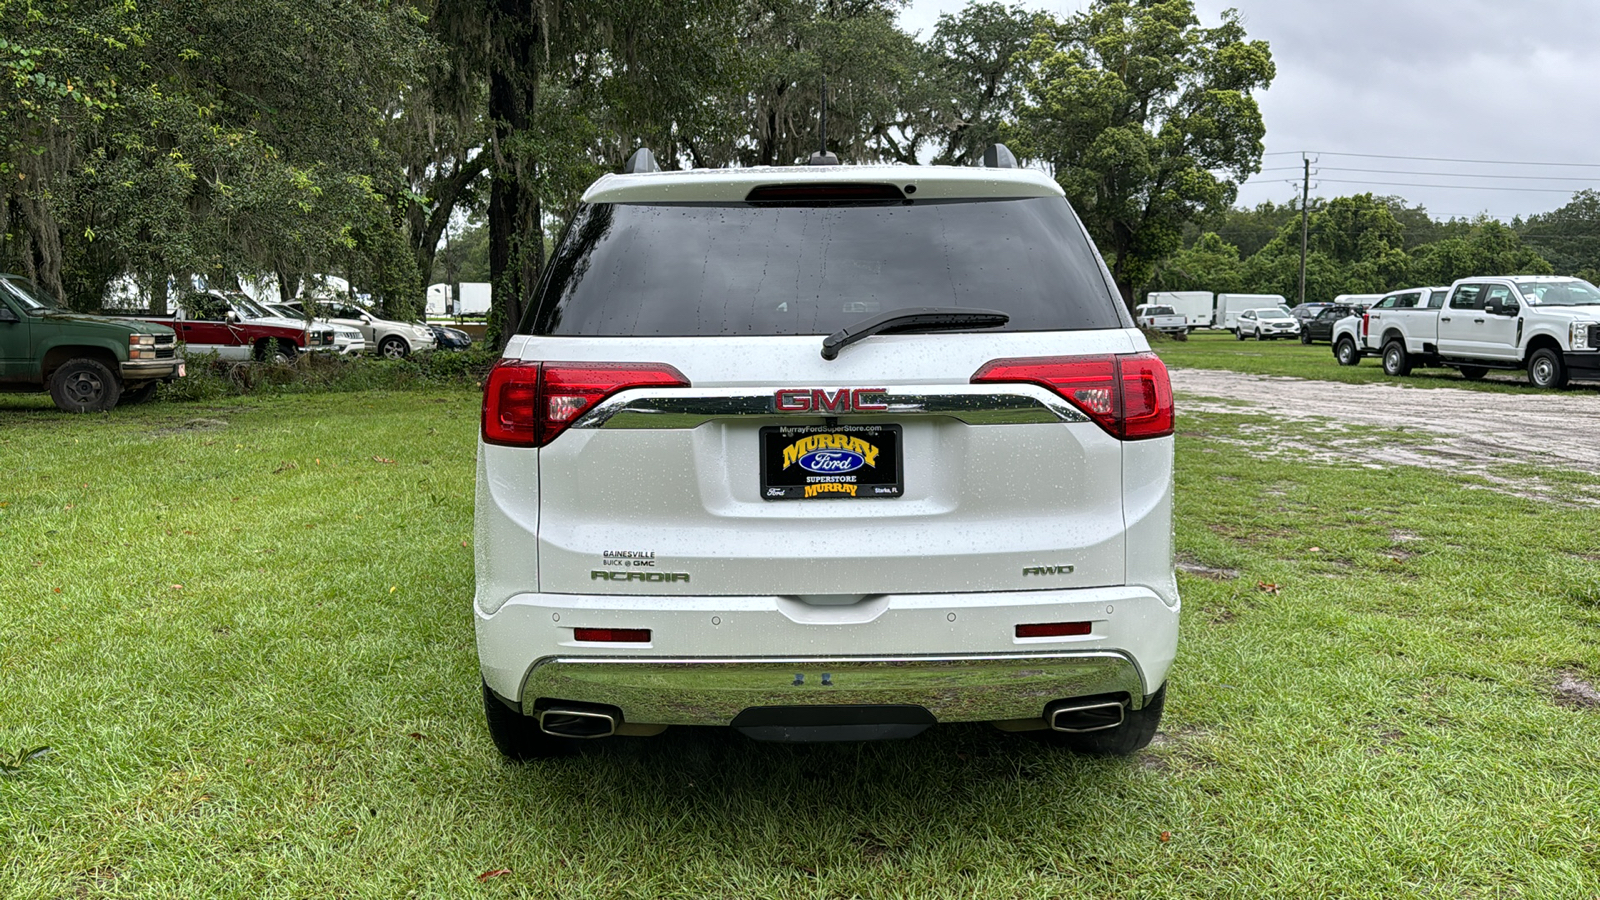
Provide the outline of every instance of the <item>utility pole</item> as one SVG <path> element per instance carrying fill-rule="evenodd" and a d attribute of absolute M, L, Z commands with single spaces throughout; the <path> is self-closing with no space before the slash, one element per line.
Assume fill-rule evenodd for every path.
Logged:
<path fill-rule="evenodd" d="M 1305 303 L 1306 264 L 1308 235 L 1308 205 L 1310 166 L 1309 158 L 1303 154 L 1304 173 L 1302 187 L 1302 238 L 1300 252 L 1299 281 L 1299 292 L 1298 303 Z"/>

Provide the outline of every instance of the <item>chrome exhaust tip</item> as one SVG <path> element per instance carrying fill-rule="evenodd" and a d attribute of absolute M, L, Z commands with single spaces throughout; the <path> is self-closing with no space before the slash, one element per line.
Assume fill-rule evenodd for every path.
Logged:
<path fill-rule="evenodd" d="M 542 731 L 553 736 L 575 739 L 592 739 L 608 737 L 614 735 L 619 724 L 618 717 L 608 712 L 586 709 L 556 707 L 539 711 L 539 726 Z"/>
<path fill-rule="evenodd" d="M 1119 727 L 1124 721 L 1126 708 L 1124 702 L 1099 700 L 1085 703 L 1066 702 L 1051 709 L 1046 716 L 1051 730 L 1067 733 L 1088 733 Z"/>

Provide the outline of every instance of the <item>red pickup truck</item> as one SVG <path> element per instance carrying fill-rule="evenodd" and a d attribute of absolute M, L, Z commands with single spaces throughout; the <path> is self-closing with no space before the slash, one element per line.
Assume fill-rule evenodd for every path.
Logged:
<path fill-rule="evenodd" d="M 219 358 L 235 360 L 291 360 L 301 353 L 333 350 L 335 337 L 333 329 L 326 325 L 301 321 L 273 315 L 242 293 L 209 291 L 188 295 L 180 300 L 173 316 L 152 316 L 121 311 L 143 321 L 172 327 L 190 354 L 216 353 Z"/>

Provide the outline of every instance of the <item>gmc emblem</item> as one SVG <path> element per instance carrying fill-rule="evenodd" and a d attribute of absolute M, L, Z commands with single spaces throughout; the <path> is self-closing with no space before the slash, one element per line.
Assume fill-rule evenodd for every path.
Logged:
<path fill-rule="evenodd" d="M 885 388 L 867 388 L 849 389 L 841 388 L 833 391 L 822 389 L 785 389 L 777 391 L 774 396 L 774 408 L 776 412 L 793 413 L 838 413 L 883 411 L 888 409 L 887 403 L 882 402 Z"/>

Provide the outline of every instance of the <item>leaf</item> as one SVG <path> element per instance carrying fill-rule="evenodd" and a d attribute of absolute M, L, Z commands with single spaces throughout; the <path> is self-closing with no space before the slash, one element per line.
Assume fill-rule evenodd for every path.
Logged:
<path fill-rule="evenodd" d="M 374 455 L 371 459 L 382 464 L 391 465 L 395 464 L 395 460 L 390 458 Z"/>
<path fill-rule="evenodd" d="M 1163 831 L 1160 834 L 1159 839 L 1163 844 L 1171 841 L 1171 835 L 1170 831 Z"/>
<path fill-rule="evenodd" d="M 18 762 L 25 762 L 40 758 L 53 752 L 53 748 L 47 745 L 34 748 L 23 753 Z"/>
<path fill-rule="evenodd" d="M 1274 583 L 1270 583 L 1262 581 L 1258 581 L 1257 588 L 1262 592 L 1271 595 L 1278 595 L 1280 590 L 1280 585 Z"/>
<path fill-rule="evenodd" d="M 513 874 L 509 868 L 499 868 L 486 871 L 477 876 L 477 881 L 481 883 L 485 882 L 492 878 Z"/>

